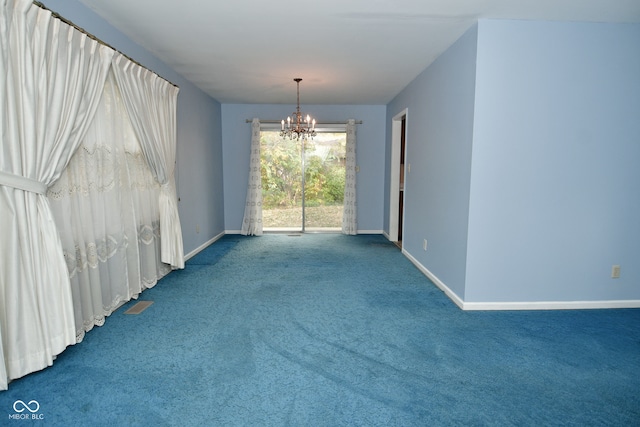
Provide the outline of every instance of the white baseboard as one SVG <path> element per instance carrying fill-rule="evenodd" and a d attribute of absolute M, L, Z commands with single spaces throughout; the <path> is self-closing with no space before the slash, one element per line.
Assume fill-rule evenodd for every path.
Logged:
<path fill-rule="evenodd" d="M 432 273 L 412 256 L 412 255 L 403 248 L 402 253 L 424 274 L 440 289 L 459 307 L 464 310 L 464 301 L 453 291 L 447 286 L 436 276 Z"/>
<path fill-rule="evenodd" d="M 357 230 L 357 234 L 383 234 L 383 230 Z M 225 230 L 224 234 L 241 234 L 241 230 Z"/>
<path fill-rule="evenodd" d="M 226 234 L 226 232 L 222 232 L 216 236 L 201 245 L 197 248 L 185 255 L 185 262 L 194 256 L 222 237 Z"/>
<path fill-rule="evenodd" d="M 591 301 L 542 301 L 520 302 L 466 302 L 462 299 L 431 272 L 419 262 L 409 253 L 403 249 L 402 253 L 461 309 L 466 311 L 495 310 L 564 310 L 587 309 L 610 309 L 633 308 L 640 308 L 640 300 L 613 300 Z"/>
<path fill-rule="evenodd" d="M 602 301 L 550 301 L 528 302 L 465 302 L 462 309 L 470 311 L 479 310 L 566 310 L 589 309 L 610 309 L 633 308 L 640 308 L 640 300 L 604 300 Z"/>

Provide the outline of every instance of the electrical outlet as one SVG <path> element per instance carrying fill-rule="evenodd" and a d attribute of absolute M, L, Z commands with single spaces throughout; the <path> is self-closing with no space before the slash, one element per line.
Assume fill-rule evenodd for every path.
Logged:
<path fill-rule="evenodd" d="M 196 233 L 198 234 L 200 231 L 200 227 L 198 223 L 196 226 Z"/>
<path fill-rule="evenodd" d="M 620 278 L 620 269 L 621 271 L 620 265 L 613 265 L 612 267 L 611 274 L 611 278 Z"/>
<path fill-rule="evenodd" d="M 426 251 L 427 249 L 427 239 L 424 239 L 423 242 L 423 250 Z"/>

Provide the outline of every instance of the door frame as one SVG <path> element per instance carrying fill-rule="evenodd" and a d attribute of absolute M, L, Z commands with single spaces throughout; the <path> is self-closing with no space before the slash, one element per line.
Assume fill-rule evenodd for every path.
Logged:
<path fill-rule="evenodd" d="M 402 120 L 405 119 L 405 156 L 406 154 L 407 140 L 408 108 L 405 108 L 392 118 L 391 129 L 391 143 L 390 174 L 389 178 L 390 186 L 389 209 L 389 240 L 393 242 L 398 242 L 399 226 L 399 220 L 402 219 L 402 235 L 404 235 L 404 208 L 402 214 L 402 218 L 399 217 L 400 185 L 400 168 L 401 146 Z M 406 183 L 406 177 L 407 171 L 406 167 L 404 172 L 405 176 L 404 182 Z"/>

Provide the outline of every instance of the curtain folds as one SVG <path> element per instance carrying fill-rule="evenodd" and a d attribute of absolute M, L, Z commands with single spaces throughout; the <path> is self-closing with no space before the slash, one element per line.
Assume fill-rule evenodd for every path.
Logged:
<path fill-rule="evenodd" d="M 85 334 L 95 326 L 102 326 L 106 319 L 119 305 L 136 297 L 145 289 L 154 286 L 160 278 L 170 272 L 170 267 L 160 261 L 159 197 L 160 185 L 154 178 L 144 157 L 121 98 L 113 73 L 110 70 L 98 109 L 85 137 L 60 178 L 50 186 L 47 193 L 62 241 L 63 251 L 69 273 L 75 319 L 76 342 L 81 342 Z"/>
<path fill-rule="evenodd" d="M 32 5 L 30 0 L 5 0 L 0 2 L 0 114 L 2 133 L 2 145 L 0 153 L 0 227 L 2 234 L 0 241 L 0 259 L 4 260 L 0 273 L 0 389 L 6 389 L 9 380 L 51 365 L 55 356 L 76 341 L 72 300 L 69 278 L 59 236 L 48 199 L 44 194 L 48 186 L 58 179 L 87 130 L 97 107 L 114 51 L 96 42 L 52 16 L 51 12 Z"/>
<path fill-rule="evenodd" d="M 354 119 L 348 119 L 346 127 L 346 155 L 344 199 L 342 225 L 342 234 L 354 235 L 357 234 L 357 216 L 356 193 L 356 125 Z"/>
<path fill-rule="evenodd" d="M 258 236 L 263 234 L 262 209 L 262 196 L 260 152 L 260 120 L 255 117 L 252 121 L 251 152 L 250 157 L 249 177 L 244 215 L 241 232 L 242 235 L 254 235 Z"/>
<path fill-rule="evenodd" d="M 170 264 L 173 269 L 184 269 L 184 256 L 182 234 L 178 211 L 177 194 L 175 183 L 176 141 L 176 121 L 177 97 L 179 89 L 150 71 L 132 62 L 120 53 L 116 53 L 112 61 L 114 73 L 134 130 L 140 142 L 142 150 L 154 176 L 161 186 L 159 198 L 160 222 L 162 262 Z"/>

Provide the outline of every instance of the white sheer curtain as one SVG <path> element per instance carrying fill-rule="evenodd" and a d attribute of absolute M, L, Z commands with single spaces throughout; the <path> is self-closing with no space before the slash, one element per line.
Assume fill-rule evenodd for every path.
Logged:
<path fill-rule="evenodd" d="M 0 367 L 0 389 L 7 389 L 8 381 L 52 364 L 54 357 L 76 341 L 71 289 L 59 237 L 46 194 L 47 187 L 57 179 L 80 143 L 97 106 L 113 52 L 52 16 L 50 12 L 33 5 L 31 0 L 0 0 L 0 115 L 2 134 L 2 145 L 0 151 L 0 257 L 0 332 L 1 336 Z"/>
<path fill-rule="evenodd" d="M 146 162 L 124 106 L 113 73 L 110 72 L 94 119 L 80 146 L 59 179 L 49 189 L 47 193 L 61 237 L 64 254 L 71 281 L 77 343 L 83 340 L 84 334 L 96 326 L 101 326 L 109 315 L 122 303 L 138 296 L 143 290 L 156 284 L 157 280 L 169 272 L 171 267 L 160 262 L 159 196 L 160 186 L 154 178 Z"/>
<path fill-rule="evenodd" d="M 250 159 L 249 178 L 247 192 L 245 209 L 241 233 L 243 235 L 263 235 L 262 208 L 262 194 L 261 175 L 260 152 L 260 120 L 255 117 L 252 121 L 251 154 Z"/>
<path fill-rule="evenodd" d="M 134 63 L 117 52 L 113 59 L 113 67 L 117 82 L 126 108 L 146 159 L 156 180 L 161 184 L 159 199 L 162 261 L 174 268 L 184 268 L 184 256 L 182 234 L 178 211 L 175 180 L 176 144 L 176 119 L 177 97 L 179 89 L 150 71 Z"/>
<path fill-rule="evenodd" d="M 357 217 L 356 194 L 356 125 L 354 119 L 348 119 L 346 127 L 346 156 L 345 179 L 344 202 L 343 208 L 342 229 L 343 234 L 353 235 L 357 234 Z"/>

